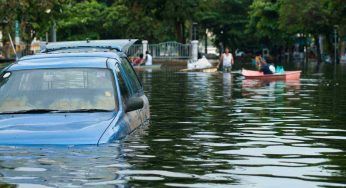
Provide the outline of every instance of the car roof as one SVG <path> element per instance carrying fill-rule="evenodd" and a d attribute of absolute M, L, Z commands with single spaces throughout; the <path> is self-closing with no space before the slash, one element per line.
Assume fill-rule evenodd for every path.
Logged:
<path fill-rule="evenodd" d="M 26 56 L 20 59 L 15 63 L 8 68 L 8 71 L 21 70 L 33 69 L 54 68 L 107 68 L 107 59 L 111 58 L 114 59 L 118 59 L 124 55 L 123 53 L 105 52 L 79 52 L 77 53 L 45 53 L 34 55 Z"/>
<path fill-rule="evenodd" d="M 114 50 L 117 51 L 125 51 L 133 44 L 138 40 L 136 39 L 117 39 L 113 40 L 95 40 L 75 41 L 66 41 L 60 42 L 46 43 L 48 44 L 42 46 L 43 49 L 42 52 L 49 52 L 59 50 L 65 50 L 78 48 L 89 47 L 108 49 Z"/>

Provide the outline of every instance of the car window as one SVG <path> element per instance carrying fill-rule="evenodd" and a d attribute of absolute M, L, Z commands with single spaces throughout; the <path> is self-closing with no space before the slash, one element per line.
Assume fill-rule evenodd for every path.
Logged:
<path fill-rule="evenodd" d="M 121 95 L 123 99 L 123 101 L 126 101 L 130 96 L 130 89 L 128 88 L 132 88 L 129 85 L 129 83 L 126 83 L 121 73 L 119 64 L 116 64 L 116 72 L 117 76 L 120 89 Z"/>
<path fill-rule="evenodd" d="M 7 72 L 1 75 L 0 86 L 0 112 L 12 112 L 26 110 L 42 109 L 57 110 L 66 110 L 71 111 L 81 109 L 85 110 L 90 109 L 108 110 L 110 111 L 117 110 L 116 91 L 114 88 L 114 77 L 112 72 L 108 69 L 88 68 L 70 68 L 68 69 L 48 69 L 26 70 Z"/>
<path fill-rule="evenodd" d="M 138 78 L 130 63 L 127 59 L 128 58 L 121 58 L 122 61 L 121 66 L 123 70 L 123 78 L 128 81 L 131 85 L 130 85 L 132 92 L 131 90 L 131 95 L 140 92 L 142 90 L 142 86 L 138 79 Z"/>

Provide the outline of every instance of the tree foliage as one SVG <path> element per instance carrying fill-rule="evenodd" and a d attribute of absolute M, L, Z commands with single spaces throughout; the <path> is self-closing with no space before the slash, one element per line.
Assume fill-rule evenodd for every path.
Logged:
<path fill-rule="evenodd" d="M 269 43 L 278 43 L 284 40 L 284 36 L 282 32 L 279 28 L 279 2 L 275 1 L 265 0 L 256 0 L 250 5 L 249 17 L 249 21 L 247 27 L 247 32 L 253 34 L 257 39 L 261 39 L 265 41 L 266 45 L 269 45 Z"/>
<path fill-rule="evenodd" d="M 329 39 L 335 25 L 339 25 L 340 34 L 345 34 L 346 10 L 344 0 L 223 0 L 152 0 L 148 1 L 136 0 L 17 0 L 13 1 L 5 0 L 0 0 L 0 22 L 6 17 L 8 24 L 2 24 L 2 31 L 13 33 L 15 19 L 21 23 L 21 38 L 29 43 L 36 36 L 43 38 L 53 23 L 57 23 L 58 33 L 58 40 L 105 39 L 116 38 L 132 38 L 145 39 L 151 42 L 158 42 L 174 40 L 184 43 L 190 41 L 192 34 L 192 26 L 194 22 L 198 23 L 199 34 L 204 37 L 206 29 L 213 33 L 215 45 L 223 44 L 233 49 L 255 47 L 259 48 L 264 46 L 272 47 L 292 44 L 294 37 L 298 33 L 315 36 L 324 35 Z"/>
<path fill-rule="evenodd" d="M 100 39 L 103 32 L 102 26 L 104 23 L 105 10 L 107 7 L 103 4 L 96 1 L 84 1 L 86 2 L 76 3 L 70 4 L 65 7 L 66 11 L 58 21 L 58 28 L 59 38 L 66 40 L 83 40 L 87 38 L 94 39 Z"/>
<path fill-rule="evenodd" d="M 209 1 L 204 1 L 200 7 L 199 6 L 200 10 L 196 12 L 199 23 L 204 27 L 211 31 L 215 35 L 215 39 L 214 43 L 217 45 L 222 44 L 223 46 L 227 46 L 233 49 L 245 47 L 250 45 L 252 37 L 248 35 L 244 32 L 248 21 L 248 10 L 252 0 L 211 0 Z"/>
<path fill-rule="evenodd" d="M 13 1 L 5 0 L 0 0 L 0 21 L 7 20 L 7 22 L 2 24 L 4 32 L 14 33 L 14 25 L 16 20 L 20 21 L 21 37 L 24 41 L 29 42 L 37 35 L 42 35 L 49 29 L 49 25 L 54 18 L 61 15 L 63 6 L 69 2 L 69 0 L 17 0 Z"/>

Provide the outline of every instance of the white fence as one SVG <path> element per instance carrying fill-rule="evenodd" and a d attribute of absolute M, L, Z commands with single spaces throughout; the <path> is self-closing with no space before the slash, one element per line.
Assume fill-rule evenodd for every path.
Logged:
<path fill-rule="evenodd" d="M 183 44 L 176 42 L 163 42 L 165 43 L 153 44 L 149 44 L 147 48 L 150 53 L 153 57 L 153 58 L 160 59 L 190 59 L 192 56 L 192 45 L 190 44 Z M 126 52 L 129 57 L 136 57 L 143 53 L 143 44 L 135 44 L 137 45 L 132 45 Z"/>
<path fill-rule="evenodd" d="M 125 53 L 130 57 L 139 57 L 140 54 L 143 54 L 143 45 L 141 44 L 135 44 L 130 47 L 128 49 Z"/>

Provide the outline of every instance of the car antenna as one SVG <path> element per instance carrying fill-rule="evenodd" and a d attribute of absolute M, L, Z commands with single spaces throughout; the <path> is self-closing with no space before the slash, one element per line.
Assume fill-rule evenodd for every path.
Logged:
<path fill-rule="evenodd" d="M 18 56 L 15 48 L 14 45 L 12 38 L 10 34 L 11 33 L 8 33 L 11 44 L 11 45 L 16 57 L 16 60 L 18 60 Z"/>

